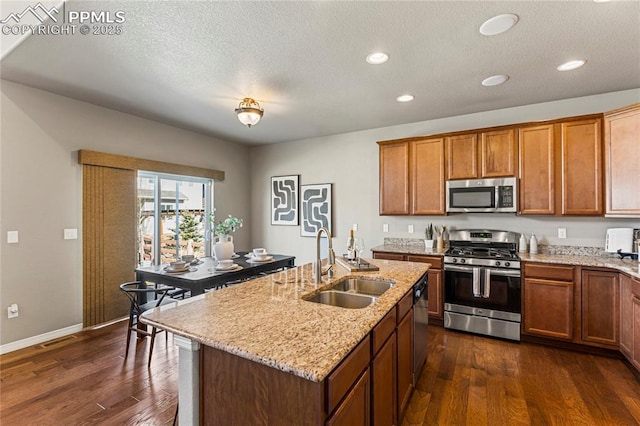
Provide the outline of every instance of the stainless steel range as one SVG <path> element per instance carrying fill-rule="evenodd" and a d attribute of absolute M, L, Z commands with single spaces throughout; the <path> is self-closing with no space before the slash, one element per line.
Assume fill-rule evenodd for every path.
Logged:
<path fill-rule="evenodd" d="M 521 305 L 521 282 L 520 259 L 517 254 L 517 242 L 519 234 L 507 231 L 479 230 L 450 230 L 450 246 L 444 257 L 445 283 L 444 281 L 445 298 L 444 327 L 513 340 L 520 341 Z"/>

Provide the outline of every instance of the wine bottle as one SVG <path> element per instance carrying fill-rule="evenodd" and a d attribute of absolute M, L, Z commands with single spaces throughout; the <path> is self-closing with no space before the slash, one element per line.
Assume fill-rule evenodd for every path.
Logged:
<path fill-rule="evenodd" d="M 355 230 L 351 229 L 350 234 L 347 245 L 347 259 L 350 260 L 355 260 L 356 256 L 355 244 L 354 231 Z"/>

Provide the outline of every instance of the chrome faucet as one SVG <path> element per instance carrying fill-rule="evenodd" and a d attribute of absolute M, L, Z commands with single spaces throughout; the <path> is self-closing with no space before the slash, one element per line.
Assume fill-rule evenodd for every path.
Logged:
<path fill-rule="evenodd" d="M 333 266 L 335 263 L 335 255 L 334 251 L 332 247 L 332 237 L 330 231 L 325 227 L 321 227 L 318 231 L 316 235 L 316 261 L 315 278 L 316 284 L 320 284 L 322 275 L 328 275 L 329 278 L 331 278 L 333 274 Z M 323 230 L 327 236 L 328 242 L 328 265 L 324 270 L 322 267 L 320 253 L 320 238 Z"/>

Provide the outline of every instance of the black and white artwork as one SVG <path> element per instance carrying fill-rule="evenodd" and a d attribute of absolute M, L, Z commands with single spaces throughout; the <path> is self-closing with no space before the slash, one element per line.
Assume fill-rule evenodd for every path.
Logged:
<path fill-rule="evenodd" d="M 289 176 L 279 176 L 271 178 L 271 225 L 289 225 L 298 226 L 298 189 L 299 175 L 291 175 Z"/>
<path fill-rule="evenodd" d="M 332 184 L 315 184 L 311 185 L 301 185 L 301 211 L 302 217 L 301 236 L 315 236 L 317 232 L 321 227 L 326 227 L 331 233 L 332 191 Z"/>

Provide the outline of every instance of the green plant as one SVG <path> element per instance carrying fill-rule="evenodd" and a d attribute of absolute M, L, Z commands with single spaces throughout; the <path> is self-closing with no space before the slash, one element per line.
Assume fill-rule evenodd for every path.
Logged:
<path fill-rule="evenodd" d="M 425 231 L 425 239 L 430 240 L 434 239 L 433 238 L 433 226 L 431 222 L 427 227 Z"/>
<path fill-rule="evenodd" d="M 243 225 L 243 220 L 239 218 L 230 215 L 223 220 L 216 223 L 214 214 L 216 210 L 210 214 L 209 219 L 212 224 L 212 230 L 215 236 L 227 235 L 235 231 Z"/>

